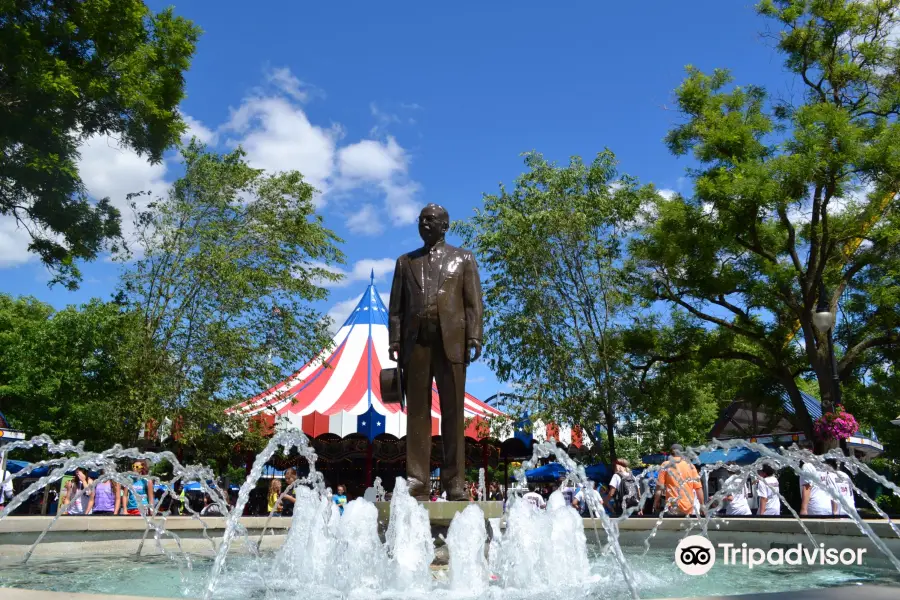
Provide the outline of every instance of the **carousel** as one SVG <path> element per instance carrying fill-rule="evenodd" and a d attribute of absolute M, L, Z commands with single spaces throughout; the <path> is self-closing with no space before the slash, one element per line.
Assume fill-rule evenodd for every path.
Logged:
<path fill-rule="evenodd" d="M 288 378 L 256 396 L 231 408 L 228 412 L 243 415 L 267 435 L 281 428 L 299 428 L 309 437 L 319 457 L 318 468 L 330 484 L 342 483 L 355 490 L 369 488 L 377 475 L 387 486 L 405 473 L 406 414 L 398 405 L 383 403 L 378 376 L 382 368 L 396 366 L 388 357 L 388 312 L 377 291 L 373 277 L 354 310 L 334 337 L 332 345 Z M 465 400 L 467 468 L 508 467 L 509 461 L 530 456 L 534 442 L 554 440 L 571 454 L 580 454 L 587 447 L 580 428 L 524 421 L 514 422 L 500 409 L 467 394 Z M 442 452 L 440 430 L 441 416 L 438 392 L 433 383 L 431 415 L 433 469 L 437 469 Z M 305 471 L 305 466 L 289 456 L 273 460 L 273 468 L 280 470 L 292 465 Z"/>

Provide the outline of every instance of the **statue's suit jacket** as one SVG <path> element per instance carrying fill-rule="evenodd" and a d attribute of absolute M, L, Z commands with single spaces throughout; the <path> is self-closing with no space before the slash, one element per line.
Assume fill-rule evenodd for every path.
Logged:
<path fill-rule="evenodd" d="M 437 303 L 440 326 L 445 354 L 451 363 L 465 363 L 467 351 L 466 340 L 482 341 L 483 329 L 483 310 L 482 293 L 476 260 L 470 251 L 458 248 L 445 243 L 438 284 Z M 401 256 L 396 262 L 389 304 L 389 340 L 391 344 L 399 342 L 401 367 L 405 367 L 418 334 L 420 317 L 424 312 L 426 300 L 424 286 L 429 251 L 424 247 Z"/>

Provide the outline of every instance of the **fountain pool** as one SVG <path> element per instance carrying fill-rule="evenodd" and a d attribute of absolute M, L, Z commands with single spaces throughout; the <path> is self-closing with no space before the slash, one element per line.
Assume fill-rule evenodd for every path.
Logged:
<path fill-rule="evenodd" d="M 212 564 L 211 556 L 195 556 L 194 568 L 183 581 L 177 568 L 165 556 L 106 556 L 71 558 L 37 558 L 24 565 L 20 562 L 0 562 L 0 587 L 17 587 L 43 590 L 181 598 L 202 596 Z M 654 549 L 642 556 L 644 550 L 625 546 L 624 551 L 633 566 L 641 598 L 674 598 L 822 588 L 865 583 L 900 585 L 900 575 L 888 565 L 878 566 L 827 568 L 793 567 L 761 567 L 753 570 L 737 567 L 716 567 L 707 576 L 693 577 L 684 574 L 674 564 L 671 550 Z M 548 589 L 513 590 L 490 586 L 474 596 L 453 589 L 448 572 L 442 569 L 434 569 L 435 584 L 431 590 L 401 594 L 403 598 L 493 598 L 516 599 L 556 597 L 602 599 L 625 598 L 629 592 L 612 556 L 599 556 L 590 560 L 591 576 L 585 581 L 567 585 L 564 572 L 560 571 L 560 580 Z M 233 557 L 217 591 L 216 598 L 247 600 L 257 598 L 294 600 L 312 596 L 299 595 L 296 588 L 271 585 L 268 597 L 254 572 L 252 561 L 249 557 Z M 391 598 L 390 594 L 373 596 L 365 592 L 360 597 Z M 355 597 L 351 590 L 345 597 Z"/>
<path fill-rule="evenodd" d="M 0 588 L 211 599 L 350 598 L 387 600 L 417 598 L 514 600 L 536 598 L 683 598 L 816 589 L 861 584 L 900 586 L 900 529 L 889 519 L 865 521 L 848 505 L 849 520 L 738 519 L 713 517 L 684 519 L 634 518 L 609 519 L 587 496 L 596 519 L 582 519 L 557 490 L 548 498 L 546 511 L 513 497 L 503 518 L 487 520 L 479 504 L 462 504 L 445 533 L 437 537 L 427 507 L 409 496 L 406 480 L 396 479 L 386 521 L 374 504 L 361 497 L 348 503 L 340 514 L 315 467 L 316 455 L 301 432 L 279 432 L 258 457 L 232 508 L 207 480 L 207 469 L 181 465 L 170 453 L 142 453 L 117 447 L 103 453 L 88 453 L 70 443 L 54 444 L 48 439 L 31 440 L 62 456 L 45 461 L 53 471 L 16 496 L 0 516 Z M 176 480 L 199 480 L 225 516 L 214 525 L 201 517 L 85 517 L 45 518 L 32 532 L 25 532 L 28 517 L 4 518 L 23 499 L 77 466 L 86 466 L 128 487 L 131 475 L 117 471 L 117 461 L 134 456 L 151 461 L 170 460 Z M 766 550 L 794 545 L 867 548 L 864 562 L 852 565 L 730 565 L 717 562 L 709 573 L 698 577 L 683 573 L 675 562 L 675 546 L 687 536 L 700 534 L 715 544 L 744 542 Z M 293 518 L 254 525 L 240 514 L 266 463 L 278 452 L 293 451 L 309 461 L 309 475 L 292 490 L 297 499 Z M 540 444 L 521 470 L 552 454 L 566 469 L 572 482 L 585 487 L 584 469 L 553 444 Z M 801 459 L 819 467 L 823 459 L 797 449 L 775 451 L 754 445 L 764 460 L 799 472 Z M 847 469 L 878 478 L 863 464 L 841 457 Z M 707 501 L 707 509 L 730 491 L 724 488 Z M 744 466 L 742 473 L 752 474 L 759 465 Z M 93 554 L 104 545 L 109 546 L 104 557 Z M 191 540 L 186 530 L 203 530 Z M 893 491 L 900 491 L 893 483 L 881 481 Z M 24 548 L 18 557 L 6 550 Z M 274 529 L 274 535 L 253 533 Z"/>

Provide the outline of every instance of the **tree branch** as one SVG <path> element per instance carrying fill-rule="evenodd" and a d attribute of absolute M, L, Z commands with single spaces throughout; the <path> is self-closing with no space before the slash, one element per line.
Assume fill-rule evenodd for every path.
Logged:
<path fill-rule="evenodd" d="M 661 295 L 661 299 L 668 300 L 677 304 L 692 314 L 703 320 L 713 323 L 746 337 L 760 341 L 765 341 L 765 337 L 759 333 L 751 331 L 723 319 L 705 313 L 684 301 L 675 294 L 667 283 L 661 283 L 666 290 L 666 295 Z M 718 303 L 711 300 L 711 302 Z"/>
<path fill-rule="evenodd" d="M 796 249 L 796 232 L 794 227 L 788 217 L 786 209 L 783 205 L 779 205 L 778 212 L 780 218 L 788 233 L 787 248 L 796 271 L 801 274 L 803 273 L 803 268 Z M 805 295 L 807 291 L 805 288 L 806 284 L 805 280 L 801 277 L 801 286 Z"/>
<path fill-rule="evenodd" d="M 838 373 L 841 377 L 845 371 L 853 367 L 855 362 L 859 359 L 862 353 L 871 348 L 887 346 L 900 342 L 900 333 L 896 332 L 889 332 L 887 334 L 867 339 L 848 349 L 844 356 L 838 364 Z"/>

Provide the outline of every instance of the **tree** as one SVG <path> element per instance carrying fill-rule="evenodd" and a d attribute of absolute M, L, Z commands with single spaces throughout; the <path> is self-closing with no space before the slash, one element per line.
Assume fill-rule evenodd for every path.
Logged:
<path fill-rule="evenodd" d="M 698 167 L 689 171 L 694 183 L 693 197 L 658 198 L 649 211 L 651 219 L 631 247 L 636 267 L 645 280 L 643 295 L 686 311 L 695 322 L 692 343 L 653 358 L 654 363 L 697 358 L 742 361 L 786 388 L 804 431 L 812 437 L 812 421 L 801 399 L 796 378 L 815 373 L 825 408 L 833 403 L 827 332 L 816 329 L 812 317 L 821 298 L 833 313 L 842 312 L 836 335 L 840 379 L 846 382 L 900 339 L 900 318 L 897 285 L 900 232 L 900 209 L 896 196 L 900 182 L 900 51 L 893 35 L 900 23 L 899 0 L 874 0 L 870 2 L 771 0 L 759 4 L 759 11 L 782 26 L 777 45 L 804 92 L 795 102 L 772 100 L 761 86 L 732 87 L 728 71 L 716 70 L 709 76 L 692 67 L 676 92 L 677 104 L 686 121 L 669 132 L 666 143 L 676 156 L 692 152 Z"/>
<path fill-rule="evenodd" d="M 518 178 L 511 193 L 501 186 L 499 195 L 484 195 L 484 206 L 470 221 L 456 224 L 456 230 L 475 252 L 489 277 L 484 285 L 487 359 L 500 380 L 515 383 L 518 409 L 538 418 L 584 426 L 589 437 L 596 422 L 606 425 L 611 460 L 616 456 L 615 433 L 620 415 L 628 404 L 627 389 L 633 376 L 624 361 L 624 332 L 631 303 L 622 258 L 629 229 L 641 202 L 653 192 L 639 188 L 631 178 L 617 175 L 614 154 L 605 150 L 588 166 L 575 156 L 565 168 L 554 165 L 535 152 L 524 155 L 528 171 Z"/>
<path fill-rule="evenodd" d="M 129 401 L 129 385 L 133 363 L 131 357 L 138 323 L 133 315 L 122 311 L 120 306 L 95 300 L 80 307 L 69 307 L 57 312 L 47 305 L 30 298 L 14 298 L 0 295 L 0 403 L 0 407 L 11 421 L 30 435 L 47 434 L 57 440 L 68 439 L 85 442 L 89 449 L 100 450 L 134 437 L 141 426 Z"/>
<path fill-rule="evenodd" d="M 900 413 L 900 352 L 895 352 L 883 362 L 868 367 L 864 376 L 848 383 L 845 387 L 845 403 L 848 409 L 859 421 L 862 435 L 868 436 L 870 431 L 874 431 L 884 447 L 884 458 L 900 459 L 900 428 L 891 423 Z"/>
<path fill-rule="evenodd" d="M 9 215 L 31 235 L 30 250 L 57 273 L 54 280 L 76 288 L 80 276 L 76 261 L 94 259 L 108 241 L 120 235 L 118 210 L 105 198 L 94 204 L 87 199 L 77 168 L 79 142 L 95 134 L 119 134 L 124 145 L 158 163 L 164 151 L 177 142 L 186 127 L 176 109 L 184 96 L 184 73 L 189 66 L 200 30 L 189 21 L 174 16 L 171 8 L 153 15 L 141 0 L 85 0 L 77 2 L 52 2 L 48 0 L 0 0 L 0 207 L 0 216 Z"/>
<path fill-rule="evenodd" d="M 185 175 L 175 182 L 166 198 L 159 199 L 135 219 L 141 256 L 123 272 L 119 301 L 139 316 L 141 336 L 137 368 L 131 383 L 133 401 L 147 408 L 141 419 L 160 422 L 167 417 L 177 424 L 182 445 L 196 448 L 217 445 L 223 453 L 232 448 L 237 434 L 247 429 L 238 416 L 229 417 L 224 411 L 234 403 L 266 389 L 330 342 L 325 318 L 308 304 L 326 298 L 327 292 L 318 283 L 339 278 L 328 267 L 344 260 L 335 244 L 340 241 L 314 212 L 313 189 L 296 171 L 268 175 L 247 165 L 242 149 L 223 155 L 210 152 L 194 140 L 183 151 Z"/>

